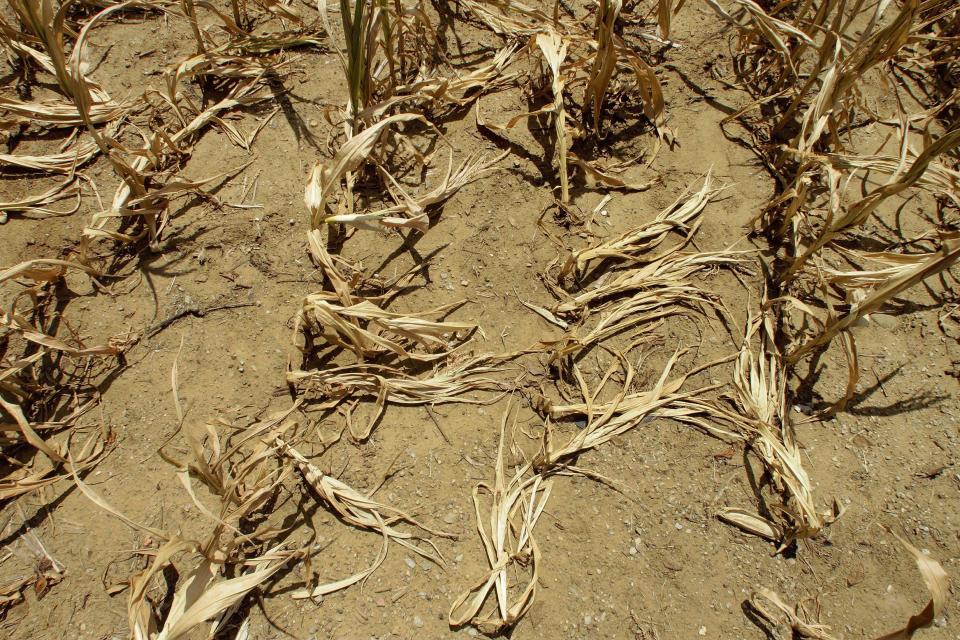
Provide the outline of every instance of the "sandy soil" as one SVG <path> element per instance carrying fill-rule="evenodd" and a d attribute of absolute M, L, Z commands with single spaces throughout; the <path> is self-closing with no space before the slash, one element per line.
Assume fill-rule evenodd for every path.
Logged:
<path fill-rule="evenodd" d="M 820 509 L 837 499 L 847 511 L 826 533 L 786 554 L 717 520 L 720 506 L 755 507 L 746 466 L 755 463 L 689 426 L 658 419 L 581 458 L 578 463 L 616 481 L 621 491 L 582 477 L 559 478 L 538 530 L 543 559 L 536 603 L 513 637 L 763 638 L 741 607 L 754 587 L 771 587 L 789 602 L 818 602 L 820 621 L 845 638 L 871 637 L 894 628 L 924 605 L 928 597 L 913 563 L 881 525 L 902 531 L 954 573 L 960 556 L 957 397 L 958 332 L 947 335 L 938 320 L 952 294 L 953 273 L 910 290 L 876 322 L 856 330 L 862 365 L 860 390 L 847 411 L 826 422 L 810 421 L 797 428 Z M 322 112 L 344 102 L 344 85 L 335 55 L 301 49 L 282 82 L 286 93 L 248 154 L 212 130 L 203 136 L 182 173 L 205 178 L 253 162 L 235 175 L 213 181 L 213 198 L 181 200 L 159 251 L 141 253 L 111 295 L 98 293 L 86 278 L 70 276 L 65 319 L 93 343 L 124 330 L 138 333 L 192 301 L 203 307 L 242 302 L 250 305 L 182 318 L 151 338 L 144 337 L 99 383 L 101 406 L 88 420 L 101 421 L 116 434 L 116 446 L 86 481 L 132 520 L 189 535 L 208 526 L 157 450 L 185 457 L 168 380 L 178 350 L 181 397 L 188 422 L 198 425 L 221 418 L 241 426 L 292 404 L 284 372 L 302 361 L 294 345 L 293 320 L 303 298 L 321 285 L 306 252 L 307 215 L 301 199 L 308 172 L 333 133 Z M 377 495 L 458 536 L 437 542 L 448 566 L 439 568 L 392 545 L 387 560 L 365 585 L 327 596 L 321 603 L 291 600 L 288 593 L 303 582 L 300 569 L 284 574 L 260 602 L 251 598 L 249 638 L 438 638 L 477 634 L 472 629 L 451 630 L 445 617 L 453 599 L 487 572 L 469 495 L 476 482 L 491 478 L 506 397 L 490 405 L 443 405 L 432 410 L 439 428 L 425 409 L 391 406 L 366 443 L 343 438 L 314 461 L 359 489 L 371 489 L 390 466 L 394 473 Z M 445 206 L 439 220 L 413 249 L 403 247 L 396 234 L 360 230 L 343 249 L 370 273 L 399 274 L 432 256 L 394 309 L 417 310 L 467 298 L 450 319 L 478 322 L 477 351 L 524 348 L 562 333 L 517 300 L 549 306 L 551 296 L 537 277 L 559 253 L 537 221 L 551 208 L 554 174 L 535 124 L 510 132 L 511 153 L 492 174 L 465 187 Z M 630 178 L 660 180 L 654 188 L 641 193 L 616 193 L 592 229 L 603 237 L 649 220 L 708 170 L 731 188 L 707 208 L 695 245 L 702 251 L 737 245 L 768 258 L 744 228 L 772 194 L 773 183 L 752 152 L 721 134 L 720 120 L 750 99 L 706 72 L 729 59 L 726 37 L 712 12 L 694 2 L 676 17 L 674 47 L 657 67 L 677 145 L 660 149 L 650 167 L 631 170 Z M 111 597 L 105 588 L 144 566 L 134 552 L 151 542 L 101 511 L 77 490 L 63 483 L 3 506 L 1 543 L 12 555 L 0 564 L 3 580 L 33 570 L 17 544 L 29 529 L 66 568 L 65 578 L 44 596 L 13 608 L 0 626 L 0 637 L 114 639 L 128 635 L 125 593 Z M 104 26 L 93 41 L 102 60 L 97 76 L 117 97 L 161 84 L 160 69 L 192 51 L 187 27 L 150 16 Z M 88 192 L 76 214 L 38 221 L 16 217 L 0 228 L 0 254 L 4 266 L 73 248 L 97 203 Z M 682 368 L 733 353 L 735 328 L 704 315 L 669 318 L 659 331 L 663 343 L 641 372 L 648 384 L 677 345 L 693 347 Z M 311 510 L 312 535 L 329 546 L 313 562 L 322 579 L 333 580 L 367 567 L 382 543 L 378 535 L 348 528 L 321 508 Z M 798 381 L 797 410 L 802 413 L 842 395 L 847 365 L 832 350 L 820 359 L 809 385 Z M 760 297 L 759 272 L 713 272 L 702 285 L 719 295 L 739 324 Z M 459 158 L 472 151 L 500 152 L 493 139 L 478 132 L 473 110 L 464 110 L 440 124 Z M 317 452 L 343 428 L 343 415 L 315 410 L 308 401 L 299 411 L 308 436 L 302 449 Z M 606 144 L 611 158 L 624 159 L 655 146 L 653 134 L 623 126 Z M 482 99 L 483 114 L 502 121 L 525 108 L 523 94 L 509 91 Z M 586 244 L 586 230 L 546 214 L 543 227 L 570 249 Z M 34 193 L 55 181 L 3 172 L 0 189 L 10 196 Z M 248 133 L 275 109 L 272 102 L 236 113 L 233 123 Z M 102 158 L 84 169 L 107 199 L 117 181 Z M 466 52 L 492 42 L 490 35 L 467 25 L 455 33 Z M 590 213 L 603 195 L 578 183 L 574 203 Z M 697 374 L 694 385 L 729 380 L 729 366 Z M 521 425 L 540 423 L 530 406 L 516 399 Z M 957 637 L 948 625 L 922 632 L 927 639 Z M 445 152 L 434 155 L 433 176 L 446 164 Z M 245 193 L 250 209 L 231 208 Z M 534 383 L 545 362 L 526 373 Z M 598 367 L 583 368 L 595 382 Z"/>

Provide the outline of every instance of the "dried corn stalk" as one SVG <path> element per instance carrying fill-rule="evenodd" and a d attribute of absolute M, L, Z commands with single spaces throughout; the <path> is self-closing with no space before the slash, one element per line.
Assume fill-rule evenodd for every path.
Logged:
<path fill-rule="evenodd" d="M 792 365 L 809 353 L 830 343 L 834 337 L 850 328 L 861 318 L 879 310 L 884 303 L 909 287 L 949 268 L 960 258 L 960 233 L 942 233 L 942 244 L 937 252 L 925 255 L 902 262 L 886 272 L 889 277 L 872 287 L 869 292 L 855 301 L 852 308 L 848 312 L 825 323 L 820 333 L 793 349 L 786 358 Z M 869 275 L 875 277 L 879 275 L 875 272 Z M 860 275 L 861 282 L 867 276 Z"/>
<path fill-rule="evenodd" d="M 545 33 L 538 33 L 535 38 L 535 42 L 540 49 L 550 70 L 552 81 L 553 104 L 549 109 L 553 114 L 555 134 L 556 155 L 558 160 L 561 191 L 561 203 L 569 203 L 569 190 L 567 166 L 567 156 L 570 143 L 567 132 L 566 117 L 563 100 L 564 81 L 561 69 L 567 54 L 568 43 L 554 31 L 550 30 Z"/>
<path fill-rule="evenodd" d="M 86 270 L 83 266 L 70 261 L 34 259 L 0 271 L 0 292 L 10 293 L 4 309 L 0 310 L 0 338 L 4 346 L 0 358 L 0 442 L 3 455 L 22 460 L 18 465 L 9 465 L 0 483 L 0 499 L 14 497 L 54 483 L 65 478 L 70 467 L 83 470 L 92 468 L 104 456 L 113 437 L 106 431 L 87 436 L 79 447 L 73 445 L 79 434 L 78 420 L 96 404 L 96 395 L 86 392 L 78 394 L 64 388 L 51 391 L 41 371 L 50 366 L 51 356 L 60 356 L 61 368 L 74 361 L 90 363 L 93 358 L 115 356 L 124 352 L 135 341 L 118 336 L 103 345 L 85 345 L 76 336 L 62 337 L 51 335 L 53 325 L 42 312 L 56 297 L 56 287 L 69 269 Z M 73 408 L 72 412 L 55 422 L 32 421 L 28 415 L 45 412 L 44 405 L 59 405 L 63 409 Z M 19 450 L 22 446 L 34 451 L 27 458 Z"/>
<path fill-rule="evenodd" d="M 209 622 L 205 635 L 212 637 L 225 629 L 241 602 L 283 568 L 307 555 L 309 549 L 291 550 L 274 540 L 287 530 L 278 522 L 271 523 L 266 507 L 272 506 L 290 466 L 277 452 L 276 442 L 281 435 L 296 428 L 296 422 L 287 419 L 297 404 L 262 421 L 236 431 L 236 438 L 221 441 L 214 424 L 207 425 L 205 437 L 188 428 L 184 431 L 193 456 L 191 462 L 183 463 L 171 460 L 178 468 L 177 474 L 195 505 L 211 522 L 210 534 L 201 540 L 191 540 L 134 522 L 109 504 L 74 473 L 74 481 L 83 493 L 102 509 L 161 544 L 156 550 L 143 552 L 150 560 L 145 568 L 128 579 L 128 618 L 132 637 L 136 640 L 173 640 L 190 637 L 192 631 Z M 170 608 L 157 608 L 147 596 L 167 567 L 181 562 L 178 558 L 188 559 L 189 570 L 183 571 L 169 595 Z M 192 486 L 192 478 L 198 478 L 221 504 L 216 512 L 199 499 Z"/>
<path fill-rule="evenodd" d="M 744 339 L 734 370 L 734 411 L 718 409 L 720 418 L 731 422 L 740 429 L 751 450 L 758 456 L 774 489 L 781 497 L 781 504 L 771 509 L 773 518 L 728 507 L 720 512 L 720 518 L 749 532 L 779 543 L 781 551 L 797 539 L 815 536 L 838 517 L 842 511 L 835 502 L 832 512 L 821 514 L 816 510 L 810 481 L 802 462 L 786 400 L 786 375 L 782 358 L 773 343 L 772 318 L 767 314 L 758 319 L 751 316 L 748 320 Z"/>
<path fill-rule="evenodd" d="M 614 438 L 655 419 L 670 418 L 699 425 L 704 423 L 697 417 L 704 413 L 702 408 L 686 401 L 698 394 L 698 390 L 680 391 L 690 374 L 670 378 L 673 369 L 682 352 L 677 350 L 666 363 L 657 382 L 649 391 L 630 393 L 636 371 L 622 354 L 618 354 L 618 359 L 603 376 L 594 391 L 590 391 L 578 367 L 574 366 L 573 371 L 584 401 L 576 404 L 558 405 L 540 396 L 536 407 L 548 417 L 540 451 L 533 461 L 533 467 L 540 473 L 545 473 L 568 464 L 583 452 L 596 448 Z M 560 444 L 549 419 L 567 418 L 581 415 L 586 424 L 566 441 Z M 603 404 L 597 400 L 616 372 L 623 370 L 623 384 L 612 400 Z M 717 429 L 709 428 L 714 434 L 732 435 Z"/>
<path fill-rule="evenodd" d="M 489 636 L 509 631 L 529 609 L 536 597 L 540 551 L 533 533 L 551 492 L 552 482 L 538 474 L 528 475 L 532 465 L 528 463 L 518 467 L 512 477 L 508 478 L 505 458 L 506 428 L 511 409 L 508 405 L 502 420 L 493 486 L 483 481 L 474 487 L 473 496 L 478 530 L 490 569 L 489 573 L 459 597 L 452 605 L 448 615 L 449 624 L 455 628 L 470 624 Z M 514 594 L 519 587 L 513 583 L 516 570 L 526 569 L 530 574 L 519 594 Z M 482 613 L 484 605 L 492 592 L 497 606 L 489 613 Z M 489 513 L 484 514 L 482 499 L 485 494 L 490 497 Z"/>
<path fill-rule="evenodd" d="M 622 0 L 601 0 L 596 16 L 595 27 L 595 37 L 597 44 L 597 50 L 592 63 L 583 99 L 584 111 L 592 114 L 594 129 L 598 133 L 601 129 L 603 103 L 613 76 L 617 68 L 617 52 L 614 42 L 615 35 L 614 26 L 622 8 Z"/>
<path fill-rule="evenodd" d="M 704 183 L 700 190 L 691 194 L 683 194 L 673 203 L 659 213 L 654 220 L 594 246 L 574 251 L 561 273 L 561 277 L 570 271 L 574 265 L 577 273 L 582 275 L 591 261 L 613 259 L 628 262 L 653 262 L 662 256 L 645 256 L 646 253 L 660 245 L 671 232 L 681 235 L 684 243 L 695 234 L 700 225 L 700 216 L 707 204 L 719 194 L 723 188 L 713 186 L 712 172 L 708 172 L 704 179 Z M 675 246 L 667 252 L 676 251 Z"/>
<path fill-rule="evenodd" d="M 307 371 L 295 370 L 288 372 L 286 380 L 304 391 L 316 393 L 328 399 L 331 407 L 348 398 L 373 398 L 375 405 L 375 415 L 363 426 L 355 425 L 348 414 L 348 425 L 354 438 L 358 440 L 366 439 L 388 403 L 407 405 L 428 405 L 457 402 L 472 404 L 487 404 L 497 399 L 481 400 L 462 396 L 468 393 L 481 391 L 505 393 L 516 385 L 502 378 L 503 369 L 500 365 L 522 354 L 518 353 L 485 354 L 452 360 L 423 375 L 417 376 L 406 373 L 397 368 L 380 365 L 354 365 Z"/>
<path fill-rule="evenodd" d="M 429 321 L 426 317 L 444 315 L 461 306 L 465 301 L 452 303 L 439 308 L 409 315 L 389 312 L 368 301 L 357 302 L 348 306 L 342 306 L 328 300 L 324 294 L 312 294 L 305 298 L 297 323 L 297 330 L 301 329 L 311 336 L 318 335 L 329 344 L 346 348 L 353 352 L 360 361 L 367 361 L 382 355 L 391 355 L 402 360 L 431 362 L 447 358 L 478 327 L 470 323 Z M 464 337 L 459 337 L 458 332 L 464 332 Z"/>

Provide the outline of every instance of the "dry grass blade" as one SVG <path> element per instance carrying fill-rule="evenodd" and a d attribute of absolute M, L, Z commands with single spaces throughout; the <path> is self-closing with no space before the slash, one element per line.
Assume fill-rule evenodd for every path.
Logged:
<path fill-rule="evenodd" d="M 448 615 L 449 624 L 455 628 L 470 624 L 486 634 L 495 635 L 509 631 L 531 607 L 537 592 L 540 551 L 533 533 L 551 492 L 551 481 L 539 475 L 528 475 L 530 464 L 520 465 L 508 480 L 505 456 L 506 427 L 511 411 L 509 404 L 502 419 L 493 486 L 483 481 L 474 487 L 473 496 L 478 529 L 490 569 L 488 574 L 460 596 L 452 605 Z M 510 568 L 528 568 L 529 577 L 518 595 L 514 595 Z M 484 614 L 482 610 L 491 593 L 495 593 L 496 605 L 494 611 Z M 480 498 L 485 494 L 490 496 L 491 503 L 485 519 Z"/>

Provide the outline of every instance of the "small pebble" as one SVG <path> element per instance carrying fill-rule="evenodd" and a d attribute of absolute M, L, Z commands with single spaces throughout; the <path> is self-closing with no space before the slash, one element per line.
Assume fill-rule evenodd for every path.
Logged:
<path fill-rule="evenodd" d="M 585 615 L 583 619 L 583 622 L 584 626 L 591 626 L 593 623 L 593 619 L 591 615 Z"/>
<path fill-rule="evenodd" d="M 679 522 L 675 524 L 675 529 L 679 531 L 682 531 L 683 529 L 683 525 Z"/>
<path fill-rule="evenodd" d="M 875 313 L 870 315 L 870 321 L 882 328 L 890 330 L 895 329 L 897 326 L 898 322 L 896 317 L 886 314 Z"/>
<path fill-rule="evenodd" d="M 417 566 L 415 562 L 412 558 L 408 557 L 407 557 L 403 560 L 408 567 L 408 568 L 413 569 Z"/>
<path fill-rule="evenodd" d="M 424 623 L 421 617 L 419 616 L 414 616 L 413 621 L 413 625 L 418 628 L 423 627 Z"/>
<path fill-rule="evenodd" d="M 443 521 L 447 524 L 454 524 L 457 520 L 457 512 L 451 511 L 444 516 Z"/>
<path fill-rule="evenodd" d="M 469 285 L 469 282 L 466 280 L 461 280 L 460 282 L 461 286 L 463 286 L 465 287 Z"/>
<path fill-rule="evenodd" d="M 701 636 L 705 636 L 707 632 L 707 630 L 706 626 L 701 625 L 698 630 L 698 635 Z"/>

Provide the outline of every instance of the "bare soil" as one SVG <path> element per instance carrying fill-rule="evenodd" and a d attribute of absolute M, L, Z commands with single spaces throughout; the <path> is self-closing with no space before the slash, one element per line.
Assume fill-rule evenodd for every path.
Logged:
<path fill-rule="evenodd" d="M 910 290 L 878 320 L 856 330 L 862 365 L 860 391 L 847 410 L 829 421 L 804 423 L 797 428 L 819 508 L 837 499 L 847 511 L 824 535 L 785 553 L 716 519 L 721 506 L 755 507 L 750 481 L 757 464 L 691 427 L 656 419 L 578 461 L 618 483 L 620 491 L 584 477 L 560 478 L 538 528 L 543 558 L 537 602 L 512 637 L 763 638 L 741 608 L 751 589 L 765 585 L 792 602 L 805 601 L 840 638 L 872 637 L 892 629 L 922 608 L 928 598 L 913 562 L 881 525 L 903 531 L 953 573 L 960 559 L 957 362 L 960 352 L 953 320 L 940 321 L 955 273 Z M 292 405 L 284 372 L 300 364 L 292 323 L 303 298 L 321 285 L 305 249 L 309 221 L 301 200 L 309 169 L 333 133 L 323 111 L 344 104 L 344 81 L 334 54 L 298 50 L 276 101 L 232 114 L 233 124 L 249 133 L 278 106 L 248 154 L 211 129 L 196 147 L 183 173 L 197 179 L 230 172 L 207 187 L 213 197 L 181 200 L 159 251 L 143 251 L 110 296 L 77 275 L 67 279 L 73 297 L 62 313 L 74 330 L 95 343 L 125 329 L 143 336 L 122 365 L 100 379 L 101 407 L 89 416 L 115 432 L 116 447 L 86 479 L 91 486 L 130 519 L 169 531 L 200 532 L 207 524 L 157 450 L 186 457 L 171 395 L 170 372 L 179 350 L 180 395 L 190 424 L 223 419 L 242 425 Z M 447 626 L 450 603 L 487 571 L 471 502 L 472 486 L 491 477 L 506 396 L 492 404 L 439 406 L 432 410 L 391 406 L 366 443 L 352 442 L 346 434 L 314 462 L 361 490 L 371 489 L 389 468 L 394 472 L 378 495 L 459 537 L 437 542 L 448 566 L 438 567 L 393 546 L 384 565 L 366 583 L 316 601 L 294 601 L 287 595 L 304 581 L 299 570 L 285 574 L 251 610 L 250 638 L 442 638 L 476 634 Z M 468 299 L 450 318 L 480 323 L 477 351 L 521 349 L 562 334 L 518 301 L 550 306 L 551 298 L 538 277 L 559 254 L 544 229 L 570 249 L 588 243 L 587 230 L 554 217 L 554 170 L 535 121 L 511 131 L 511 153 L 494 173 L 461 189 L 416 247 L 404 246 L 394 233 L 359 231 L 345 245 L 343 254 L 386 277 L 423 264 L 414 290 L 394 303 L 402 311 Z M 729 58 L 727 37 L 706 5 L 691 3 L 676 17 L 673 47 L 657 67 L 677 145 L 663 145 L 649 167 L 630 170 L 631 179 L 659 179 L 648 192 L 617 193 L 591 227 L 601 238 L 649 220 L 709 170 L 730 189 L 709 206 L 695 242 L 700 251 L 736 246 L 768 259 L 761 241 L 748 241 L 746 227 L 773 193 L 772 181 L 751 150 L 722 134 L 720 121 L 750 98 L 708 72 Z M 40 601 L 32 594 L 0 624 L 1 637 L 103 639 L 127 636 L 126 594 L 110 596 L 105 589 L 143 566 L 135 552 L 151 542 L 96 507 L 76 489 L 63 483 L 7 504 L 0 516 L 4 548 L 0 583 L 33 570 L 18 546 L 29 529 L 66 568 L 66 577 Z M 186 25 L 149 16 L 105 25 L 94 38 L 97 75 L 118 98 L 161 85 L 163 68 L 193 51 Z M 48 219 L 13 218 L 0 229 L 0 254 L 4 267 L 35 257 L 52 257 L 75 245 L 97 202 L 89 191 L 75 214 Z M 313 562 L 322 579 L 333 580 L 366 568 L 382 543 L 379 535 L 348 528 L 321 508 L 311 515 L 317 541 L 330 544 Z M 681 365 L 686 368 L 735 352 L 738 326 L 726 327 L 714 316 L 677 316 L 661 327 L 660 362 L 679 346 L 694 348 Z M 832 349 L 809 371 L 800 367 L 795 411 L 803 414 L 843 394 L 847 364 Z M 706 282 L 740 324 L 761 295 L 759 269 L 746 273 L 716 272 Z M 478 149 L 499 153 L 496 141 L 479 133 L 469 108 L 440 125 L 458 158 Z M 307 402 L 300 419 L 313 430 L 304 448 L 318 452 L 345 426 L 342 414 L 313 411 Z M 611 158 L 624 159 L 656 146 L 654 134 L 623 125 L 605 143 Z M 523 94 L 507 92 L 483 98 L 484 117 L 504 121 L 525 108 Z M 56 181 L 4 172 L 0 185 L 5 199 L 39 191 Z M 496 42 L 490 34 L 466 25 L 443 35 L 469 53 Z M 117 183 L 109 164 L 99 159 L 84 169 L 107 200 Z M 150 338 L 145 330 L 189 305 L 205 308 L 239 303 L 248 305 L 179 318 Z M 573 204 L 588 215 L 604 194 L 577 183 Z M 729 366 L 700 373 L 694 382 L 729 381 Z M 955 637 L 949 609 L 947 625 L 922 632 L 927 639 Z M 432 176 L 444 169 L 447 152 L 440 148 L 432 161 Z M 524 403 L 519 424 L 539 424 L 540 418 Z M 603 369 L 585 362 L 584 370 L 595 383 Z M 651 359 L 644 374 L 649 385 L 659 371 Z"/>

